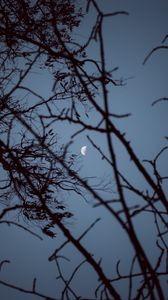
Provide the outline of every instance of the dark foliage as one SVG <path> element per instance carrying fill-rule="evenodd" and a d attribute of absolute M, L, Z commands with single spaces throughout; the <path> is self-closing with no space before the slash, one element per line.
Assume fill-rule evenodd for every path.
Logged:
<path fill-rule="evenodd" d="M 94 10 L 96 17 L 96 21 L 84 43 L 76 41 L 73 37 L 74 31 L 79 25 L 84 14 L 76 1 L 68 0 L 43 0 L 31 1 L 27 0 L 19 1 L 1 0 L 0 5 L 0 86 L 1 90 L 0 103 L 0 166 L 2 175 L 0 181 L 0 200 L 2 207 L 0 217 L 1 221 L 13 224 L 12 215 L 15 211 L 22 216 L 21 228 L 26 231 L 23 220 L 40 226 L 43 233 L 52 238 L 56 236 L 56 230 L 57 226 L 66 238 L 64 243 L 50 255 L 49 262 L 54 261 L 64 288 L 61 295 L 62 299 L 81 299 L 71 286 L 72 279 L 84 263 L 93 268 L 99 281 L 98 285 L 95 289 L 95 299 L 121 299 L 120 290 L 115 283 L 119 281 L 126 280 L 128 287 L 127 291 L 128 299 L 164 299 L 164 293 L 160 278 L 166 276 L 168 272 L 168 266 L 165 262 L 168 258 L 168 250 L 166 236 L 168 232 L 166 219 L 168 210 L 168 203 L 164 183 L 168 177 L 161 174 L 158 165 L 158 161 L 168 148 L 164 147 L 153 159 L 142 162 L 125 136 L 116 126 L 114 120 L 131 116 L 128 114 L 118 114 L 112 113 L 109 107 L 109 86 L 123 86 L 123 80 L 113 78 L 117 67 L 109 69 L 106 60 L 103 28 L 105 19 L 117 16 L 127 16 L 128 12 L 122 11 L 103 13 L 95 0 L 87 0 L 87 11 Z M 120 269 L 120 261 L 116 262 L 116 274 L 109 278 L 103 268 L 101 258 L 98 262 L 81 241 L 100 220 L 95 221 L 78 237 L 74 237 L 65 224 L 65 220 L 72 217 L 73 213 L 68 211 L 64 201 L 64 197 L 72 197 L 75 194 L 86 199 L 88 195 L 93 199 L 94 207 L 101 206 L 102 210 L 107 210 L 116 221 L 128 238 L 134 253 L 128 274 L 122 275 Z M 87 178 L 79 176 L 78 159 L 76 154 L 70 154 L 69 149 L 71 142 L 63 146 L 53 128 L 59 122 L 68 122 L 77 127 L 74 137 L 84 131 L 93 132 L 106 137 L 107 147 L 107 154 L 88 136 L 88 140 L 105 162 L 109 165 L 115 184 L 115 194 L 110 193 L 110 200 L 104 199 L 101 192 L 109 188 L 108 183 L 93 186 Z M 134 223 L 135 218 L 141 217 L 145 213 L 152 215 L 156 233 L 156 246 L 159 254 L 155 262 L 151 263 L 150 258 L 138 236 Z M 141 189 L 119 169 L 117 153 L 114 146 L 114 140 L 121 144 L 139 176 L 144 180 L 147 188 Z M 58 254 L 67 244 L 71 244 L 84 258 L 74 270 L 68 280 L 64 276 L 59 258 L 68 259 Z M 30 84 L 28 79 L 36 70 L 51 75 L 51 86 L 44 96 Z M 0 283 L 8 287 L 46 299 L 54 299 L 37 291 L 35 277 L 31 291 L 1 280 Z M 99 59 L 90 58 L 88 49 L 93 41 L 97 43 L 97 48 Z M 91 107 L 97 115 L 97 123 L 90 122 L 88 114 Z M 130 195 L 139 200 L 132 207 L 129 203 Z M 143 164 L 148 163 L 152 168 L 152 173 Z M 9 260 L 1 261 L 0 268 Z M 145 62 L 159 47 L 149 54 Z M 7 215 L 11 216 L 11 220 L 6 220 Z M 133 288 L 135 279 L 137 286 Z"/>

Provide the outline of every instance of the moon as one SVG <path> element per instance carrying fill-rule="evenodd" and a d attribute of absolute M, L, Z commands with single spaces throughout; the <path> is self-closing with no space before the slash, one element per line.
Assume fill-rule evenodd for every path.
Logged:
<path fill-rule="evenodd" d="M 82 155 L 84 155 L 85 157 L 87 150 L 87 146 L 82 146 L 80 151 Z"/>

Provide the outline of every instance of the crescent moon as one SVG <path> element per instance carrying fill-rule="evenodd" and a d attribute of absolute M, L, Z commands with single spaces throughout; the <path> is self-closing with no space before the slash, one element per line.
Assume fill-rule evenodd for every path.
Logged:
<path fill-rule="evenodd" d="M 80 149 L 81 154 L 85 156 L 86 155 L 87 147 L 88 146 L 85 146 L 81 147 L 81 151 Z"/>

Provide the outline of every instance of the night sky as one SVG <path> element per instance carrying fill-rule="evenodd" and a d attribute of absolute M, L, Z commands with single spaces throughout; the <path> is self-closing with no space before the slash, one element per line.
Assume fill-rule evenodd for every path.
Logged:
<path fill-rule="evenodd" d="M 126 133 L 127 140 L 131 141 L 132 146 L 140 159 L 153 159 L 163 146 L 168 146 L 165 138 L 168 134 L 167 118 L 168 114 L 168 103 L 162 102 L 152 106 L 153 102 L 159 98 L 168 96 L 168 50 L 162 50 L 156 51 L 143 66 L 143 62 L 145 58 L 153 48 L 160 45 L 167 33 L 168 23 L 168 0 L 144 0 L 138 1 L 126 0 L 97 1 L 104 12 L 123 10 L 128 12 L 129 16 L 121 15 L 106 19 L 104 25 L 104 35 L 106 43 L 106 57 L 109 68 L 120 67 L 114 74 L 115 78 L 123 80 L 123 86 L 109 86 L 109 99 L 111 112 L 118 114 L 132 113 L 130 117 L 123 119 L 115 119 L 114 122 L 122 132 Z M 59 298 L 63 285 L 56 278 L 58 274 L 55 262 L 49 262 L 48 258 L 64 239 L 60 231 L 56 228 L 56 239 L 51 239 L 43 236 L 38 225 L 33 224 L 27 227 L 42 236 L 43 240 L 38 239 L 27 232 L 12 225 L 1 224 L 0 229 L 1 242 L 0 255 L 0 260 L 10 260 L 10 262 L 4 265 L 1 272 L 1 280 L 17 285 L 26 289 L 31 289 L 34 276 L 36 277 L 38 291 L 50 296 Z M 65 205 L 73 213 L 73 217 L 64 223 L 77 238 L 96 218 L 102 218 L 82 241 L 96 260 L 102 259 L 102 266 L 108 277 L 115 273 L 116 262 L 120 259 L 122 273 L 126 272 L 131 262 L 133 251 L 127 237 L 116 222 L 106 210 L 101 207 L 93 207 L 95 202 L 90 195 L 85 194 L 86 200 L 73 193 L 62 195 Z M 81 127 L 65 122 L 54 124 L 54 131 L 58 133 L 60 144 L 66 144 L 72 140 L 69 150 L 69 154 L 76 154 L 76 163 L 79 169 L 79 176 L 88 177 L 89 183 L 95 185 L 98 190 L 101 185 L 108 183 L 107 191 L 99 191 L 104 198 L 109 200 L 111 193 L 116 193 L 114 177 L 108 164 L 103 160 L 88 139 L 88 135 L 104 152 L 108 154 L 106 138 L 98 133 L 85 131 L 74 137 L 73 136 Z M 155 245 L 155 233 L 153 227 L 153 217 L 147 213 L 135 220 L 135 227 L 147 253 L 152 263 L 158 254 Z M 94 299 L 94 292 L 97 280 L 92 269 L 84 264 L 75 277 L 72 285 L 81 296 Z M 138 173 L 123 148 L 118 141 L 114 140 L 115 149 L 120 170 L 141 189 L 145 188 L 145 181 Z M 49 95 L 52 86 L 51 77 L 41 70 L 37 70 L 27 80 L 27 84 L 43 95 Z M 62 260 L 63 272 L 68 276 L 76 265 L 84 258 L 70 245 L 63 250 L 61 254 L 67 256 L 71 261 Z M 89 14 L 84 17 L 80 27 L 73 33 L 75 38 L 84 43 L 91 25 L 95 20 L 95 12 L 91 7 Z M 19 292 L 0 285 L 0 300 L 35 300 L 40 298 L 32 295 L 19 293 Z M 99 119 L 94 109 L 90 107 L 88 111 L 88 116 L 82 116 L 89 124 L 98 124 Z M 168 174 L 167 157 L 165 152 L 159 163 L 162 174 Z M 120 286 L 120 294 L 123 300 L 127 298 L 127 284 L 123 282 L 116 283 L 116 287 Z M 98 49 L 94 41 L 87 52 L 93 58 L 98 57 Z M 80 154 L 80 149 L 83 145 L 87 145 L 87 153 L 85 157 Z M 134 195 L 129 194 L 130 205 L 134 203 Z M 101 104 L 101 95 L 97 95 L 97 101 Z M 15 213 L 14 220 L 18 222 L 18 217 Z M 81 107 L 81 115 L 85 109 Z M 168 192 L 167 185 L 164 190 Z M 86 1 L 81 1 L 84 6 Z M 166 289 L 166 283 L 162 282 Z"/>

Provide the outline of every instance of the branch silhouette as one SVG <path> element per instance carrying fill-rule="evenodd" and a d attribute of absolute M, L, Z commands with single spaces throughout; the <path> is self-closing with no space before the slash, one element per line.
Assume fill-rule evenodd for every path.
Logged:
<path fill-rule="evenodd" d="M 2 208 L 0 214 L 0 224 L 15 226 L 42 240 L 43 234 L 50 238 L 57 239 L 57 228 L 64 237 L 64 241 L 54 250 L 47 260 L 51 263 L 55 263 L 59 275 L 56 280 L 61 281 L 63 285 L 60 295 L 52 297 L 37 291 L 37 279 L 33 278 L 32 289 L 27 289 L 1 279 L 0 284 L 25 294 L 34 295 L 44 299 L 85 299 L 78 289 L 74 287 L 73 282 L 79 279 L 83 266 L 93 270 L 98 282 L 94 287 L 94 298 L 99 299 L 122 299 L 120 284 L 124 280 L 127 284 L 126 299 L 166 299 L 165 292 L 162 283 L 162 278 L 166 278 L 168 270 L 168 247 L 167 243 L 168 225 L 166 218 L 168 211 L 167 191 L 164 186 L 168 176 L 162 173 L 159 163 L 163 156 L 167 154 L 168 146 L 162 147 L 153 159 L 146 159 L 142 161 L 134 149 L 132 141 L 128 141 L 125 133 L 121 132 L 115 121 L 130 117 L 131 113 L 117 113 L 111 109 L 109 92 L 112 87 L 120 88 L 124 82 L 114 76 L 119 67 L 110 68 L 106 54 L 107 47 L 104 30 L 105 20 L 115 17 L 122 18 L 130 15 L 125 11 L 116 11 L 104 13 L 99 5 L 98 1 L 92 0 L 87 1 L 86 13 L 75 0 L 46 1 L 42 0 L 32 2 L 25 0 L 20 3 L 14 0 L 12 6 L 10 0 L 1 0 L 0 7 L 1 22 L 0 29 L 1 60 L 0 75 L 1 96 L 0 101 L 0 166 L 2 170 L 2 177 L 0 181 L 0 203 Z M 104 257 L 98 258 L 96 253 L 91 253 L 90 248 L 84 241 L 97 226 L 102 226 L 101 223 L 106 212 L 127 238 L 132 252 L 130 264 L 125 273 L 121 271 L 122 258 L 114 263 L 116 267 L 109 275 L 104 265 Z M 75 131 L 72 135 L 72 139 L 86 132 L 89 144 L 110 170 L 110 179 L 92 184 L 90 177 L 82 177 L 80 173 L 79 156 L 71 153 L 72 140 L 63 145 L 56 131 L 56 124 L 73 124 Z M 63 199 L 73 199 L 74 195 L 87 201 L 91 196 L 92 204 L 86 201 L 90 209 L 101 209 L 101 218 L 97 218 L 81 233 L 76 236 L 66 222 L 74 217 Z M 152 219 L 155 236 L 155 248 L 158 254 L 153 263 L 136 227 L 136 222 L 147 215 Z M 130 166 L 135 168 L 135 172 L 144 182 L 141 188 L 120 166 L 120 158 L 116 148 L 116 141 L 125 152 L 126 159 L 130 159 Z M 45 94 L 28 81 L 37 70 L 50 76 L 52 83 Z M 87 36 L 84 41 L 78 41 L 73 34 L 87 14 L 92 13 L 96 15 L 95 23 L 88 28 Z M 82 257 L 68 276 L 64 267 L 66 261 L 71 262 L 71 258 L 63 254 L 70 244 L 74 251 Z M 105 141 L 106 149 L 97 143 L 92 136 L 93 132 Z M 153 49 L 144 60 L 144 65 L 152 54 L 160 49 L 167 49 L 166 44 Z M 96 43 L 97 51 L 95 60 L 90 53 L 91 44 Z M 9 261 L 8 257 L 0 263 L 1 273 Z M 91 109 L 96 114 L 96 121 L 90 119 L 90 114 Z M 21 216 L 21 221 L 15 222 L 12 218 L 17 215 Z M 154 101 L 153 105 L 168 98 L 164 97 Z M 106 232 L 108 240 L 112 228 L 108 227 Z M 112 177 L 114 182 L 114 192 L 112 192 L 111 182 Z M 41 229 L 41 236 L 36 231 L 37 227 Z M 103 194 L 108 191 L 108 199 Z M 29 229 L 30 223 L 34 230 Z M 131 203 L 132 196 L 135 201 Z"/>

